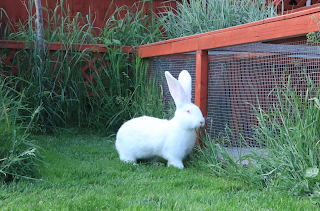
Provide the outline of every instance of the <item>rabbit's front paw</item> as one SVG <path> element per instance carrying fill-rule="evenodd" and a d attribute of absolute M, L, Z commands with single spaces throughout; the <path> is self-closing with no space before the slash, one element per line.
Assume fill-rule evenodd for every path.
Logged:
<path fill-rule="evenodd" d="M 182 162 L 183 161 L 168 161 L 168 166 L 173 166 L 177 168 L 182 169 L 184 168 L 184 166 Z"/>

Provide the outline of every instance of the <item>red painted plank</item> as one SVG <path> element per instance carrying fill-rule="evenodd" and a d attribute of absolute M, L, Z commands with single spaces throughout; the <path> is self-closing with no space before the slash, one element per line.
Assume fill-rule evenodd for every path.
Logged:
<path fill-rule="evenodd" d="M 15 49 L 25 49 L 26 47 L 26 46 L 23 42 L 19 41 L 12 41 L 4 40 L 0 40 L 0 48 Z"/>
<path fill-rule="evenodd" d="M 208 82 L 208 51 L 197 50 L 196 55 L 196 69 L 195 90 L 195 103 L 200 109 L 205 119 L 207 116 L 207 102 Z M 198 138 L 196 142 L 197 145 L 203 146 L 203 145 L 202 141 Z M 200 131 L 199 129 L 198 134 Z"/>
<path fill-rule="evenodd" d="M 75 51 L 79 51 L 98 52 L 106 52 L 109 50 L 102 44 L 73 44 L 71 48 Z M 28 43 L 25 43 L 21 41 L 16 41 L 0 40 L 0 48 L 15 49 L 28 49 Z M 46 43 L 46 46 L 51 50 L 66 50 L 66 46 L 62 44 L 57 42 L 52 42 L 54 43 Z M 122 49 L 124 53 L 133 53 L 134 49 L 130 46 L 123 46 Z"/>
<path fill-rule="evenodd" d="M 207 115 L 207 97 L 208 77 L 208 51 L 197 50 L 196 55 L 196 72 L 195 93 L 195 104 L 199 107 L 202 112 L 202 113 L 205 118 Z"/>

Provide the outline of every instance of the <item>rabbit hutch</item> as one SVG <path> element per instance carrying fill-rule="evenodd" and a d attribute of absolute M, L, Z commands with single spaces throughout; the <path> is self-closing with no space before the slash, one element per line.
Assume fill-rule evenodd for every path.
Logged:
<path fill-rule="evenodd" d="M 149 70 L 151 74 L 156 73 L 156 77 L 164 77 L 164 71 L 170 71 L 174 77 L 178 76 L 179 72 L 184 69 L 189 71 L 193 78 L 193 100 L 200 108 L 206 120 L 206 128 L 211 138 L 232 135 L 231 142 L 232 146 L 240 146 L 240 136 L 245 139 L 250 146 L 257 146 L 257 142 L 253 138 L 253 126 L 259 124 L 252 108 L 259 106 L 264 110 L 275 101 L 275 96 L 270 93 L 276 85 L 282 86 L 289 74 L 291 78 L 291 85 L 301 94 L 306 91 L 308 84 L 305 76 L 310 77 L 318 87 L 320 72 L 320 52 L 319 46 L 307 42 L 306 34 L 319 31 L 318 22 L 320 11 L 320 6 L 318 4 L 284 15 L 238 26 L 201 34 L 174 39 L 141 46 L 138 49 L 141 57 L 149 59 L 150 65 Z M 164 97 L 168 102 L 171 98 L 167 86 L 164 82 L 163 89 Z"/>

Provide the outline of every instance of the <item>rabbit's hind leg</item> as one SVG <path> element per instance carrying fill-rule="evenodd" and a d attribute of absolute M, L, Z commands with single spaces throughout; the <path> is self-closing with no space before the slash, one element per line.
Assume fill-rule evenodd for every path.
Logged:
<path fill-rule="evenodd" d="M 150 160 L 150 163 L 155 166 L 165 166 L 163 163 L 159 162 L 158 161 L 158 157 L 157 156 L 153 158 Z"/>

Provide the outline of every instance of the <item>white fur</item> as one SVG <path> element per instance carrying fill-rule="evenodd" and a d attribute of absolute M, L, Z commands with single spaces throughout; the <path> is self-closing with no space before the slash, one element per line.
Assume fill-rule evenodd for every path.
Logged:
<path fill-rule="evenodd" d="M 204 118 L 199 108 L 191 103 L 191 75 L 184 69 L 179 76 L 179 80 L 176 80 L 169 72 L 165 72 L 165 74 L 171 95 L 175 102 L 177 108 L 174 116 L 171 120 L 167 120 L 144 116 L 132 119 L 123 124 L 118 131 L 115 144 L 121 160 L 127 162 L 136 162 L 137 159 L 153 159 L 159 156 L 169 161 L 167 166 L 171 165 L 180 169 L 184 168 L 182 161 L 191 151 L 195 144 L 197 136 L 196 131 L 199 127 L 204 126 Z"/>

